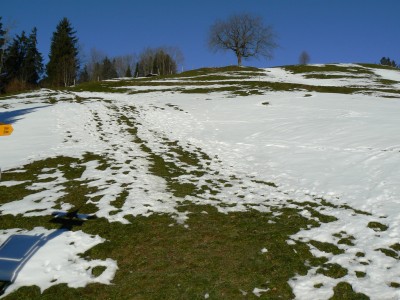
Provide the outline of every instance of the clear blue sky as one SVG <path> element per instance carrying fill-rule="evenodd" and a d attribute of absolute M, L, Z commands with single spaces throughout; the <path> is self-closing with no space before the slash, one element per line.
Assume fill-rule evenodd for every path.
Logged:
<path fill-rule="evenodd" d="M 110 56 L 138 53 L 146 47 L 175 46 L 181 49 L 185 57 L 184 68 L 191 69 L 206 66 L 223 66 L 237 63 L 232 53 L 225 53 L 214 54 L 208 50 L 206 41 L 210 25 L 217 19 L 223 19 L 233 14 L 245 12 L 260 15 L 263 19 L 266 25 L 272 25 L 278 35 L 280 48 L 276 49 L 273 60 L 250 60 L 243 64 L 263 67 L 296 64 L 301 50 L 305 50 L 311 55 L 311 63 L 354 62 L 378 62 L 382 56 L 388 56 L 400 64 L 400 0 L 154 0 L 150 1 L 122 0 L 70 0 L 66 1 L 50 0 L 0 0 L 0 14 L 3 18 L 3 23 L 15 21 L 14 33 L 19 33 L 24 30 L 29 32 L 35 25 L 38 29 L 39 49 L 47 61 L 51 37 L 59 21 L 64 17 L 68 18 L 77 32 L 77 36 L 84 52 L 88 53 L 93 47 L 104 52 Z"/>

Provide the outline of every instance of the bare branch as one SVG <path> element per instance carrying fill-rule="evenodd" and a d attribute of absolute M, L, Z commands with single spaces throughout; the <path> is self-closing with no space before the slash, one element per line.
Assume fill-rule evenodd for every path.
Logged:
<path fill-rule="evenodd" d="M 273 51 L 277 47 L 276 36 L 271 26 L 265 27 L 263 24 L 261 17 L 249 15 L 249 14 L 232 15 L 227 21 L 222 21 L 218 20 L 211 26 L 209 34 L 208 43 L 210 49 L 215 52 L 220 50 L 225 51 L 229 50 L 234 52 L 238 60 L 238 65 L 241 65 L 242 58 L 247 59 L 253 57 L 257 58 L 261 56 L 267 59 L 271 59 Z"/>

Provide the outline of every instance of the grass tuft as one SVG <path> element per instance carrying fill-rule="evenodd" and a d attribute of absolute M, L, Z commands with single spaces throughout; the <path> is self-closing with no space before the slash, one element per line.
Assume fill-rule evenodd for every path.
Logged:
<path fill-rule="evenodd" d="M 385 225 L 378 222 L 369 222 L 367 226 L 367 227 L 372 229 L 373 230 L 378 232 L 385 231 L 388 229 L 388 226 Z"/>
<path fill-rule="evenodd" d="M 357 293 L 355 292 L 350 284 L 346 282 L 339 282 L 334 288 L 334 295 L 329 299 L 332 300 L 364 300 L 369 299 L 369 297 L 362 293 Z"/>

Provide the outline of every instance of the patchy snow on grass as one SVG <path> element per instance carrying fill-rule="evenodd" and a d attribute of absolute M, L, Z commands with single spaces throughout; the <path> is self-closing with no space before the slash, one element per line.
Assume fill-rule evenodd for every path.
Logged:
<path fill-rule="evenodd" d="M 42 292 L 48 288 L 56 284 L 64 283 L 73 288 L 83 287 L 90 283 L 98 283 L 109 284 L 114 277 L 115 273 L 118 268 L 116 262 L 110 259 L 102 260 L 94 260 L 88 261 L 79 255 L 105 240 L 98 236 L 92 236 L 80 231 L 48 230 L 41 227 L 37 227 L 29 231 L 17 229 L 9 230 L 0 230 L 0 243 L 2 243 L 9 237 L 13 235 L 28 235 L 32 236 L 43 235 L 39 244 L 39 248 L 28 261 L 20 270 L 15 280 L 6 290 L 4 294 L 0 298 L 6 296 L 21 287 L 35 285 L 39 287 Z M 105 270 L 97 277 L 92 274 L 92 270 L 97 266 L 105 267 Z"/>
<path fill-rule="evenodd" d="M 255 296 L 260 297 L 262 296 L 262 293 L 264 293 L 270 290 L 268 289 L 266 289 L 254 288 L 253 291 L 252 291 Z"/>
<path fill-rule="evenodd" d="M 375 74 L 376 74 L 381 77 L 388 80 L 398 81 L 400 84 L 400 71 L 396 70 L 382 69 L 374 69 Z"/>
<path fill-rule="evenodd" d="M 4 182 L 0 182 L 0 186 L 3 186 L 8 187 L 17 185 L 22 184 L 26 182 L 29 182 L 27 181 L 2 181 Z"/>
<path fill-rule="evenodd" d="M 297 275 L 288 282 L 298 299 L 329 299 L 337 283 L 345 281 L 351 284 L 355 292 L 363 293 L 374 299 L 395 299 L 400 297 L 400 292 L 391 285 L 399 283 L 400 269 L 395 245 L 400 242 L 400 185 L 400 117 L 400 100 L 383 98 L 378 95 L 312 93 L 306 98 L 303 91 L 266 92 L 262 95 L 235 97 L 223 92 L 208 94 L 182 94 L 164 91 L 172 86 L 131 87 L 137 90 L 156 89 L 160 91 L 130 95 L 115 93 L 63 92 L 57 93 L 46 90 L 25 97 L 21 96 L 0 102 L 0 116 L 6 116 L 14 123 L 13 135 L 0 139 L 0 167 L 5 171 L 36 160 L 59 156 L 82 158 L 89 152 L 101 158 L 83 162 L 76 167 L 85 167 L 79 180 L 95 191 L 87 195 L 88 202 L 97 208 L 96 215 L 112 222 L 128 223 L 126 216 L 149 215 L 156 213 L 170 213 L 179 224 L 184 224 L 191 214 L 176 210 L 181 201 L 213 205 L 222 213 L 252 209 L 268 213 L 274 205 L 291 207 L 288 201 L 321 203 L 322 199 L 331 205 L 320 208 L 320 212 L 337 219 L 310 229 L 304 229 L 289 238 L 287 243 L 318 241 L 335 245 L 341 254 L 329 253 L 310 245 L 310 251 L 317 257 L 326 257 L 328 264 L 341 266 L 348 272 L 338 279 L 323 275 L 317 267 L 311 267 L 306 275 Z M 14 284 L 7 289 L 7 294 L 23 285 L 38 285 L 42 290 L 61 281 L 75 288 L 91 282 L 109 283 L 116 270 L 116 263 L 110 260 L 88 262 L 76 255 L 103 241 L 100 237 L 94 237 L 78 232 L 64 232 L 46 242 L 21 270 Z M 30 195 L 0 205 L 0 214 L 49 215 L 58 204 L 67 211 L 73 206 L 58 201 L 65 193 L 63 185 L 68 181 L 61 169 L 44 169 L 36 177 L 42 181 L 29 183 Z M 349 72 L 350 79 L 306 79 L 303 74 L 292 74 L 281 67 L 267 70 L 261 80 L 332 86 L 377 85 L 376 78 L 360 78 Z M 164 177 L 153 174 L 154 161 L 173 164 L 180 173 L 172 184 Z M 399 71 L 374 69 L 377 78 L 400 81 Z M 187 185 L 198 192 L 179 197 L 173 185 Z M 108 268 L 97 279 L 89 274 L 94 265 L 103 265 Z M 23 234 L 54 234 L 44 228 Z M 0 242 L 4 241 L 13 231 L 0 231 Z M 28 182 L 7 181 L 0 184 L 8 187 Z M 190 162 L 181 159 L 181 152 L 192 153 Z M 45 99 L 49 97 L 66 100 L 49 104 Z M 309 220 L 314 218 L 307 209 L 300 214 Z M 268 291 L 255 288 L 253 292 L 257 297 Z M 86 99 L 81 103 L 69 101 L 78 97 Z M 33 279 L 30 272 L 40 274 Z M 386 255 L 393 250 L 396 255 Z M 56 253 L 46 258 L 47 253 Z M 117 208 L 116 199 L 121 202 Z"/>

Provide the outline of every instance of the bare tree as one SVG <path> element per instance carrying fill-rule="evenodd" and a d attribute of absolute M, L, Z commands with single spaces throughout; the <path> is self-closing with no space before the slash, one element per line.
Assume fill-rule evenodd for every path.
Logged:
<path fill-rule="evenodd" d="M 184 60 L 184 56 L 180 48 L 176 47 L 168 46 L 164 46 L 166 47 L 162 47 L 162 48 L 170 57 L 175 62 L 177 70 L 181 69 L 179 68 L 182 67 L 183 67 Z"/>
<path fill-rule="evenodd" d="M 253 57 L 257 58 L 261 56 L 267 59 L 271 59 L 273 50 L 277 47 L 276 36 L 271 26 L 264 26 L 262 19 L 258 16 L 254 16 L 247 14 L 232 15 L 225 21 L 218 20 L 210 28 L 208 43 L 211 50 L 216 51 L 221 50 L 223 51 L 230 50 L 234 52 L 237 58 L 238 65 L 242 65 L 242 59 L 247 59 Z"/>
<path fill-rule="evenodd" d="M 152 73 L 153 71 L 153 62 L 155 57 L 156 51 L 156 50 L 151 48 L 147 48 L 143 50 L 139 56 L 139 76 L 145 76 Z"/>
<path fill-rule="evenodd" d="M 310 60 L 310 56 L 309 55 L 306 51 L 304 51 L 300 54 L 299 59 L 299 64 L 301 65 L 305 65 L 309 64 Z"/>
<path fill-rule="evenodd" d="M 101 64 L 107 55 L 103 52 L 95 48 L 90 49 L 89 59 L 87 64 L 87 68 L 89 75 L 89 77 L 91 81 L 97 81 L 101 79 Z"/>
<path fill-rule="evenodd" d="M 136 55 L 132 54 L 126 54 L 128 55 L 118 56 L 114 58 L 115 62 L 115 67 L 119 78 L 120 77 L 124 77 L 128 68 L 128 66 L 131 70 L 135 67 L 137 60 Z"/>
<path fill-rule="evenodd" d="M 173 47 L 160 47 L 158 48 L 145 48 L 139 56 L 137 75 L 136 73 L 135 76 L 146 76 L 150 74 L 166 75 L 173 74 L 177 74 L 178 64 L 183 62 L 183 55 L 181 51 L 177 48 Z"/>

